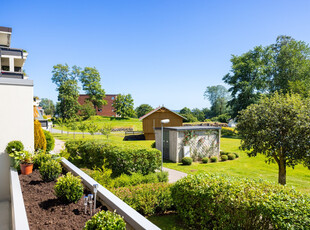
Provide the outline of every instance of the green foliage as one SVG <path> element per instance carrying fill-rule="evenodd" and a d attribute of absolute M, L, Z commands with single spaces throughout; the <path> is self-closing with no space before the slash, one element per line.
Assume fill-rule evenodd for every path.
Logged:
<path fill-rule="evenodd" d="M 222 114 L 216 117 L 212 117 L 211 120 L 211 121 L 215 122 L 228 123 L 228 122 L 231 117 L 229 114 L 225 113 L 226 114 Z"/>
<path fill-rule="evenodd" d="M 198 119 L 192 114 L 179 114 L 182 116 L 186 118 L 186 120 L 184 121 L 189 122 L 198 122 Z"/>
<path fill-rule="evenodd" d="M 43 162 L 39 168 L 39 171 L 43 180 L 46 181 L 52 181 L 56 179 L 61 174 L 62 170 L 62 168 L 59 162 L 53 159 L 52 159 L 45 162 Z"/>
<path fill-rule="evenodd" d="M 191 157 L 183 157 L 182 160 L 182 164 L 185 165 L 191 165 L 193 160 Z"/>
<path fill-rule="evenodd" d="M 153 107 L 147 104 L 142 104 L 135 109 L 138 119 L 139 118 L 152 111 L 153 109 Z"/>
<path fill-rule="evenodd" d="M 48 115 L 52 115 L 52 117 L 55 113 L 56 109 L 54 102 L 51 100 L 46 98 L 42 98 L 40 103 L 39 106 L 40 106 L 44 109 L 44 113 Z"/>
<path fill-rule="evenodd" d="M 100 130 L 99 129 L 99 128 L 96 124 L 90 123 L 87 125 L 87 131 L 92 135 L 93 135 Z"/>
<path fill-rule="evenodd" d="M 207 163 L 209 162 L 209 158 L 205 157 L 203 159 L 202 157 L 202 162 L 206 164 Z"/>
<path fill-rule="evenodd" d="M 243 111 L 239 117 L 237 129 L 239 134 L 242 139 L 241 144 L 241 148 L 248 151 L 248 156 L 255 156 L 259 154 L 265 155 L 268 163 L 275 161 L 279 167 L 279 183 L 286 184 L 286 166 L 293 167 L 302 162 L 306 167 L 310 168 L 310 142 L 308 141 L 310 138 L 310 99 L 303 100 L 299 95 L 294 94 L 290 95 L 288 94 L 284 95 L 276 93 L 270 97 L 265 97 L 260 100 L 259 104 L 253 104 Z"/>
<path fill-rule="evenodd" d="M 34 155 L 33 161 L 34 165 L 35 168 L 39 168 L 42 164 L 52 159 L 52 155 L 44 152 L 45 151 L 39 151 L 38 153 Z"/>
<path fill-rule="evenodd" d="M 221 161 L 227 161 L 228 159 L 228 155 L 221 155 Z"/>
<path fill-rule="evenodd" d="M 67 174 L 59 178 L 58 179 L 56 183 L 54 188 L 56 196 L 63 201 L 66 202 L 72 203 L 73 202 L 75 203 L 82 197 L 83 193 L 83 186 L 81 182 L 81 178 L 73 176 L 69 171 Z"/>
<path fill-rule="evenodd" d="M 236 158 L 239 158 L 239 154 L 235 152 L 234 155 L 235 153 Z"/>
<path fill-rule="evenodd" d="M 193 116 L 197 118 L 197 120 L 203 122 L 205 119 L 205 115 L 203 111 L 197 108 L 194 108 L 191 112 Z"/>
<path fill-rule="evenodd" d="M 35 120 L 34 123 L 34 143 L 35 151 L 40 150 L 41 150 L 45 151 L 47 146 L 46 138 L 42 129 L 41 124 L 38 120 Z"/>
<path fill-rule="evenodd" d="M 228 159 L 229 160 L 233 160 L 237 157 L 236 156 L 234 153 L 230 153 L 227 155 Z"/>
<path fill-rule="evenodd" d="M 220 155 L 228 155 L 229 153 L 230 152 L 224 151 L 220 151 Z"/>
<path fill-rule="evenodd" d="M 45 130 L 43 130 L 45 136 L 46 142 L 46 151 L 49 152 L 53 150 L 55 146 L 55 140 L 54 138 L 51 134 L 51 133 Z"/>
<path fill-rule="evenodd" d="M 88 126 L 87 125 L 85 122 L 80 121 L 79 126 L 78 124 L 78 128 L 83 134 L 83 139 L 84 137 L 84 133 L 87 129 Z"/>
<path fill-rule="evenodd" d="M 80 113 L 80 114 L 85 120 L 91 117 L 92 116 L 96 115 L 96 109 L 94 107 L 93 103 L 90 101 L 86 101 L 82 106 L 81 104 Z"/>
<path fill-rule="evenodd" d="M 111 176 L 112 174 L 112 170 L 107 168 L 104 165 L 100 168 L 95 167 L 94 170 L 83 170 L 89 175 L 96 181 L 103 186 L 107 188 L 111 188 L 114 187 L 114 181 Z"/>
<path fill-rule="evenodd" d="M 204 98 L 206 98 L 210 101 L 211 105 L 211 111 L 213 116 L 218 116 L 222 114 L 224 114 L 228 112 L 227 103 L 230 97 L 229 93 L 225 87 L 221 85 L 216 85 L 218 86 L 208 86 L 205 91 L 204 94 Z"/>
<path fill-rule="evenodd" d="M 119 94 L 116 98 L 113 103 L 114 111 L 115 111 L 117 115 L 121 116 L 121 118 L 127 118 L 132 117 L 135 115 L 134 106 L 133 100 L 131 94 L 123 95 L 124 94 Z"/>
<path fill-rule="evenodd" d="M 308 96 L 310 83 L 309 79 L 310 71 L 310 62 L 309 58 L 310 52 L 309 45 L 302 41 L 297 41 L 290 37 L 286 36 L 279 36 L 276 41 L 276 43 L 265 47 L 259 46 L 239 56 L 233 55 L 231 59 L 232 65 L 231 73 L 229 73 L 222 79 L 232 87 L 228 90 L 232 93 L 232 100 L 229 101 L 229 105 L 232 107 L 233 117 L 237 116 L 239 111 L 244 109 L 251 104 L 258 102 L 262 94 L 273 92 L 277 90 L 282 90 L 284 93 L 292 90 L 297 93 L 300 93 L 304 96 Z"/>
<path fill-rule="evenodd" d="M 14 160 L 14 167 L 17 168 L 19 164 L 19 163 L 24 164 L 29 164 L 33 163 L 33 153 L 30 152 L 25 150 L 21 150 L 23 151 L 15 151 L 10 153 L 9 156 L 13 158 Z"/>
<path fill-rule="evenodd" d="M 9 154 L 13 153 L 15 151 L 20 151 L 24 150 L 24 146 L 21 141 L 12 141 L 8 143 L 6 148 L 6 152 Z"/>
<path fill-rule="evenodd" d="M 66 141 L 66 148 L 70 154 L 70 158 L 68 159 L 80 158 L 81 163 L 89 168 L 97 167 L 101 168 L 105 161 L 107 162 L 107 167 L 112 169 L 114 175 L 129 174 L 136 172 L 145 175 L 153 172 L 160 167 L 161 163 L 161 153 L 158 149 L 136 147 L 121 145 L 117 145 L 105 142 L 95 141 L 85 141 L 80 140 L 76 141 Z"/>
<path fill-rule="evenodd" d="M 100 129 L 99 130 L 101 134 L 106 136 L 107 140 L 112 131 L 112 126 L 110 124 L 106 124 Z"/>
<path fill-rule="evenodd" d="M 156 183 L 154 184 L 144 184 L 136 186 L 126 187 L 122 187 L 111 190 L 114 194 L 137 211 L 143 215 L 150 215 L 162 213 L 166 211 L 174 209 L 170 189 L 171 185 L 167 183 Z"/>
<path fill-rule="evenodd" d="M 151 146 L 152 148 L 156 148 L 156 142 L 153 142 Z"/>
<path fill-rule="evenodd" d="M 147 175 L 143 175 L 139 173 L 134 173 L 131 175 L 123 174 L 119 177 L 116 178 L 114 182 L 114 186 L 115 188 L 119 187 L 123 187 L 134 186 L 141 184 L 155 183 L 162 182 L 167 182 L 168 180 L 168 173 L 166 172 L 159 172 L 157 173 L 151 173 Z"/>
<path fill-rule="evenodd" d="M 102 106 L 107 104 L 106 100 L 104 100 L 105 96 L 105 92 L 101 85 L 100 81 L 101 79 L 100 75 L 98 71 L 95 67 L 93 68 L 89 67 L 85 67 L 84 70 L 80 71 L 79 78 L 83 86 L 83 89 L 89 97 L 89 101 L 97 108 L 102 108 Z"/>
<path fill-rule="evenodd" d="M 292 229 L 307 229 L 310 224 L 310 217 L 308 214 L 310 211 L 310 197 L 299 193 L 292 189 L 259 180 L 253 180 L 217 175 L 200 174 L 196 175 L 190 175 L 176 182 L 171 189 L 171 192 L 178 214 L 187 226 L 196 229 Z"/>
<path fill-rule="evenodd" d="M 79 110 L 80 106 L 78 102 L 79 93 L 79 89 L 78 84 L 76 79 L 79 74 L 79 68 L 73 65 L 72 72 L 67 64 L 63 65 L 60 64 L 53 66 L 53 72 L 52 82 L 56 84 L 58 93 L 58 99 L 59 103 L 56 105 L 56 109 L 57 113 L 61 118 L 65 119 L 69 119 L 75 116 Z"/>
<path fill-rule="evenodd" d="M 218 161 L 218 157 L 214 156 L 212 157 L 210 157 L 210 162 L 214 163 Z"/>
<path fill-rule="evenodd" d="M 126 228 L 126 224 L 122 217 L 114 212 L 106 211 L 101 211 L 96 214 L 89 220 L 86 223 L 84 228 L 82 229 L 87 230 L 98 230 L 102 229 L 113 230 L 125 230 Z"/>

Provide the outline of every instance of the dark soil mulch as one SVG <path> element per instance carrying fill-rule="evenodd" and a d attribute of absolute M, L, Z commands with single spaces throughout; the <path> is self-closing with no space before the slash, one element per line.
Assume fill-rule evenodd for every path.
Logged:
<path fill-rule="evenodd" d="M 74 229 L 83 229 L 87 220 L 91 218 L 89 214 L 84 214 L 84 210 L 83 197 L 76 203 L 65 204 L 58 199 L 54 194 L 54 186 L 56 182 L 44 182 L 41 178 L 38 170 L 34 170 L 33 174 L 27 175 L 19 175 L 28 220 L 30 229 L 55 229 L 59 230 Z M 102 210 L 106 210 L 106 207 L 102 206 L 98 201 L 96 212 Z M 83 193 L 90 194 L 86 189 Z"/>

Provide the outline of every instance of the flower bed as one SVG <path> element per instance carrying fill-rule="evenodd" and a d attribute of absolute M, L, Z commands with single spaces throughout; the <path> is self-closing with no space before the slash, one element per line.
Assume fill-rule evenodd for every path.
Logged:
<path fill-rule="evenodd" d="M 84 214 L 83 197 L 76 203 L 65 204 L 56 197 L 54 193 L 54 189 L 55 181 L 49 182 L 44 182 L 41 178 L 40 174 L 38 170 L 34 170 L 33 174 L 27 175 L 19 175 L 25 206 L 30 229 L 83 229 L 85 222 L 92 217 L 88 214 Z M 97 202 L 97 207 L 96 212 L 102 210 L 106 210 L 104 206 Z M 91 192 L 85 190 L 83 194 L 87 194 Z"/>

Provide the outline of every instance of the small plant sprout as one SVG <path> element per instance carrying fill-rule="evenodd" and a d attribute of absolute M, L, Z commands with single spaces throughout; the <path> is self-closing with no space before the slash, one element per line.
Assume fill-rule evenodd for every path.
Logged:
<path fill-rule="evenodd" d="M 84 198 L 84 212 L 86 215 L 87 211 L 88 197 L 88 196 L 85 195 Z"/>
<path fill-rule="evenodd" d="M 88 196 L 88 200 L 90 208 L 90 216 L 92 216 L 92 208 L 93 198 L 93 194 L 89 194 Z"/>
<path fill-rule="evenodd" d="M 94 198 L 94 212 L 95 214 L 96 204 L 96 196 L 98 188 L 98 184 L 94 184 L 93 186 Z"/>

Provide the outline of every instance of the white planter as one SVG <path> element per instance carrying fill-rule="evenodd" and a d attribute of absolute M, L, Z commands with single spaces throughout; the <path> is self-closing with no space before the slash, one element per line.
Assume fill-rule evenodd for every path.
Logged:
<path fill-rule="evenodd" d="M 190 157 L 190 146 L 184 146 L 183 149 L 184 157 Z"/>

